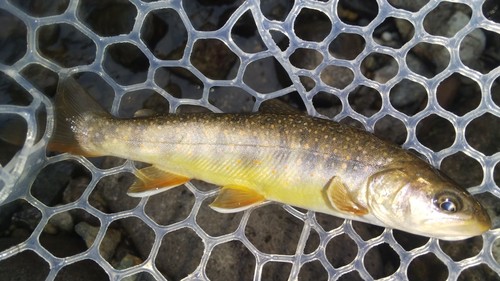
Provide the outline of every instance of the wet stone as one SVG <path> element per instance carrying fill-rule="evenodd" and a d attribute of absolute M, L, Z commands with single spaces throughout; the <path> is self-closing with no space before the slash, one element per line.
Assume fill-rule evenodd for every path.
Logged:
<path fill-rule="evenodd" d="M 40 220 L 42 215 L 38 209 L 29 204 L 22 204 L 22 207 L 18 211 L 13 214 L 11 220 L 14 225 L 31 230 L 35 229 L 38 224 Z"/>
<path fill-rule="evenodd" d="M 232 113 L 251 112 L 253 108 L 255 98 L 240 88 L 232 87 L 219 87 L 215 88 L 212 88 L 209 98 L 210 103 L 214 105 L 226 113 Z"/>
<path fill-rule="evenodd" d="M 2 9 L 0 12 L 0 21 L 2 24 L 2 33 L 0 36 L 0 47 L 2 51 L 0 54 L 0 63 L 11 65 L 21 58 L 25 53 L 27 44 L 26 40 L 27 36 L 27 32 L 25 24 L 21 20 L 17 18 L 13 15 L 7 12 Z"/>
<path fill-rule="evenodd" d="M 191 63 L 194 66 L 207 77 L 216 80 L 231 79 L 235 77 L 228 77 L 229 72 L 233 66 L 237 63 L 237 56 L 228 48 L 226 44 L 219 40 L 209 39 L 204 40 L 199 40 L 195 42 L 190 58 Z"/>
<path fill-rule="evenodd" d="M 352 58 L 356 56 L 359 50 L 362 50 L 364 46 L 364 41 L 360 38 L 356 36 L 343 36 L 330 45 L 330 53 L 337 58 Z M 321 80 L 328 85 L 339 89 L 343 89 L 353 81 L 353 73 L 350 69 L 343 67 L 337 67 L 333 65 L 323 69 L 321 73 Z M 324 59 L 322 54 L 316 51 L 307 49 L 298 49 L 290 58 L 290 63 L 295 66 L 302 69 L 315 69 Z M 312 41 L 320 41 L 324 39 L 324 34 L 327 34 L 331 28 L 331 24 L 329 21 L 314 19 L 310 22 L 295 26 L 305 37 Z M 305 79 L 301 76 L 301 81 L 305 88 L 309 89 L 314 87 L 314 81 Z M 344 45 L 349 45 L 349 48 L 343 48 Z M 281 75 L 288 75 L 284 73 Z M 280 78 L 282 81 L 284 78 Z"/>
<path fill-rule="evenodd" d="M 32 195 L 45 204 L 50 206 L 55 205 L 60 202 L 62 196 L 61 195 L 64 191 L 64 189 L 70 181 L 73 173 L 76 167 L 70 162 L 60 162 L 55 165 L 50 165 L 44 168 L 38 175 L 31 187 L 31 191 Z M 52 176 L 56 174 L 59 176 Z"/>
<path fill-rule="evenodd" d="M 459 281 L 481 281 L 485 280 L 498 281 L 500 280 L 500 277 L 497 272 L 494 271 L 489 267 L 485 264 L 481 264 L 470 268 L 468 268 L 461 272 L 461 273 L 457 279 Z"/>
<path fill-rule="evenodd" d="M 89 2 L 89 5 L 79 5 L 79 9 L 78 14 L 92 30 L 102 36 L 114 36 L 129 33 L 132 29 L 137 12 L 134 6 L 127 1 L 119 0 L 115 0 L 111 1 L 103 1 Z"/>
<path fill-rule="evenodd" d="M 8 229 L 11 223 L 11 219 L 12 215 L 13 214 L 19 209 L 20 203 L 19 201 L 17 201 L 6 204 L 0 206 L 0 229 L 2 229 L 2 231 L 0 231 L 0 237 L 4 231 Z"/>
<path fill-rule="evenodd" d="M 381 83 L 385 83 L 394 77 L 397 73 L 399 68 L 399 64 L 394 60 L 389 60 L 387 64 L 386 64 L 382 67 L 374 71 L 373 80 Z"/>
<path fill-rule="evenodd" d="M 21 281 L 30 280 L 45 280 L 49 272 L 49 267 L 47 262 L 42 258 L 32 251 L 24 251 L 7 259 L 0 261 L 0 275 L 2 278 L 2 280 L 17 280 Z M 0 248 L 3 249 L 3 242 L 0 238 Z"/>
<path fill-rule="evenodd" d="M 294 253 L 298 243 L 301 230 L 303 226 L 303 222 L 297 219 L 288 213 L 278 204 L 270 204 L 253 210 L 245 229 L 245 234 L 252 244 L 260 250 L 260 251 L 271 254 L 288 254 L 290 255 Z"/>
<path fill-rule="evenodd" d="M 126 254 L 119 262 L 117 266 L 115 267 L 118 269 L 124 269 L 135 266 L 141 263 L 142 263 L 142 259 L 138 258 L 138 257 L 131 254 Z"/>
<path fill-rule="evenodd" d="M 409 11 L 413 11 L 414 12 L 419 10 L 430 1 L 428 0 L 388 0 L 389 3 L 393 6 L 398 8 L 402 8 Z"/>
<path fill-rule="evenodd" d="M 105 236 L 100 245 L 99 244 L 100 253 L 104 259 L 109 260 L 114 254 L 117 246 L 121 239 L 121 233 L 114 229 L 108 228 Z M 95 238 L 98 233 L 100 228 L 92 226 L 85 222 L 81 222 L 75 226 L 75 230 L 84 240 L 86 244 L 89 248 L 93 245 Z"/>
<path fill-rule="evenodd" d="M 470 22 L 470 9 L 467 5 L 442 2 L 439 6 L 428 14 L 424 21 L 424 29 L 431 34 L 439 36 L 450 37 L 454 36 L 460 30 Z M 465 65 L 475 65 L 485 48 L 486 40 L 486 35 L 478 29 L 473 31 L 466 37 L 463 40 L 460 47 L 460 58 Z M 437 70 L 446 68 L 449 62 L 449 54 L 446 48 L 440 48 L 432 44 L 426 44 L 419 50 L 418 55 L 423 58 L 426 58 L 436 65 Z M 404 38 L 408 39 L 413 36 L 412 28 L 407 20 L 400 20 L 396 19 L 396 23 L 399 31 Z M 404 4 L 406 7 L 411 5 Z"/>
<path fill-rule="evenodd" d="M 427 99 L 427 92 L 424 87 L 420 84 L 406 79 L 405 78 L 390 89 L 390 102 L 395 109 L 407 115 L 411 116 L 423 109 L 425 107 L 425 103 Z"/>
<path fill-rule="evenodd" d="M 444 263 L 440 260 L 432 253 L 429 253 L 419 256 L 411 261 L 408 268 L 408 276 L 409 280 L 431 280 L 442 281 L 446 280 L 449 274 L 447 269 Z"/>
<path fill-rule="evenodd" d="M 331 261 L 342 264 L 350 263 L 349 256 L 356 255 L 358 248 L 357 244 L 347 242 L 352 242 L 352 239 L 346 235 L 341 235 L 332 239 L 329 244 L 334 240 L 336 240 L 336 244 L 328 246 L 330 248 L 327 254 L 327 258 Z M 382 258 L 381 254 L 377 248 L 372 248 L 370 251 L 375 258 L 371 259 L 364 264 L 365 268 L 370 272 L 380 275 L 384 268 L 384 263 L 388 262 Z M 316 221 L 323 227 L 324 231 L 329 231 L 338 227 L 344 222 L 344 219 L 320 213 L 315 213 Z M 372 225 L 364 223 L 355 223 L 354 228 L 356 233 L 365 241 L 379 235 L 377 231 L 378 228 Z M 318 239 L 313 237 L 309 239 Z"/>
<path fill-rule="evenodd" d="M 474 256 L 478 254 L 482 250 L 483 246 L 483 240 L 481 236 L 477 236 L 465 240 L 457 241 L 443 241 L 445 240 L 439 242 L 441 249 L 451 258 L 455 261 L 460 261 Z"/>
<path fill-rule="evenodd" d="M 443 1 L 444 2 L 439 3 L 437 7 L 427 14 L 424 20 L 424 29 L 432 35 L 443 36 L 448 38 L 452 37 L 460 30 L 467 25 L 470 20 L 471 10 L 469 6 L 464 4 L 460 4 Z"/>
<path fill-rule="evenodd" d="M 87 250 L 85 242 L 74 232 L 69 233 L 67 232 L 59 232 L 55 234 L 44 232 L 39 237 L 40 245 L 52 254 L 57 257 L 62 258 L 69 257 L 83 252 Z"/>
<path fill-rule="evenodd" d="M 80 199 L 83 193 L 88 187 L 89 179 L 84 177 L 79 177 L 74 179 L 71 179 L 63 193 L 63 203 L 67 204 L 76 201 Z M 94 224 L 99 224 L 98 220 L 93 216 L 81 209 L 73 209 L 69 211 L 73 217 L 76 221 L 85 221 Z M 102 198 L 100 193 L 92 192 L 89 198 L 89 204 L 98 209 L 104 212 L 108 209 L 105 202 Z"/>
<path fill-rule="evenodd" d="M 71 232 L 73 230 L 74 226 L 74 222 L 72 217 L 70 213 L 68 212 L 63 212 L 61 213 L 55 214 L 55 215 L 51 217 L 47 225 L 45 226 L 44 231 L 51 233 L 56 233 L 59 231 Z"/>

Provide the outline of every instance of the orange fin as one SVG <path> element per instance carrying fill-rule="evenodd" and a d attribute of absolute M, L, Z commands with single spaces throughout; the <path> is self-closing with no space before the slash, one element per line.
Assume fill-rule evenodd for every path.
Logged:
<path fill-rule="evenodd" d="M 191 180 L 190 178 L 170 173 L 157 168 L 155 166 L 151 166 L 138 170 L 135 174 L 136 178 L 137 177 L 136 181 L 132 184 L 127 193 L 129 196 L 136 197 L 144 197 L 156 194 L 162 192 L 166 190 L 183 184 Z"/>
<path fill-rule="evenodd" d="M 326 189 L 326 196 L 331 204 L 335 207 L 342 211 L 344 211 L 358 216 L 367 214 L 368 210 L 363 206 L 362 206 L 353 199 L 349 193 L 346 187 L 342 182 L 339 177 L 334 176 L 330 181 Z"/>
<path fill-rule="evenodd" d="M 232 185 L 227 186 L 223 186 L 218 195 L 214 201 L 210 205 L 211 208 L 219 212 L 224 213 L 233 213 L 243 211 L 261 203 L 265 200 L 265 197 L 251 189 L 244 187 Z"/>

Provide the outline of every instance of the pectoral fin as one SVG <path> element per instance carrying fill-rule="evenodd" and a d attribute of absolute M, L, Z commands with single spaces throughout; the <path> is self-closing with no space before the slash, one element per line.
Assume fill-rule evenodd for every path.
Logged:
<path fill-rule="evenodd" d="M 332 205 L 342 211 L 344 211 L 358 216 L 367 214 L 368 210 L 363 206 L 356 202 L 356 200 L 352 197 L 347 188 L 342 182 L 339 177 L 333 177 L 330 181 L 325 191 L 327 198 Z"/>
<path fill-rule="evenodd" d="M 229 185 L 221 188 L 218 195 L 214 201 L 210 205 L 211 208 L 219 212 L 224 213 L 230 213 L 239 212 L 261 203 L 265 200 L 265 197 L 251 189 L 244 187 Z"/>
<path fill-rule="evenodd" d="M 127 193 L 129 196 L 136 197 L 143 197 L 153 195 L 162 192 L 166 190 L 183 184 L 189 181 L 191 179 L 184 176 L 177 175 L 161 170 L 154 166 L 150 166 L 139 170 L 135 173 L 136 178 L 137 177 L 136 181 L 132 184 Z"/>

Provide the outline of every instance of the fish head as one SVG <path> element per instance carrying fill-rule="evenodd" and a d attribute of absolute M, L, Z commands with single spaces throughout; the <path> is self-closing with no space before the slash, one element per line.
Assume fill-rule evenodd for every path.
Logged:
<path fill-rule="evenodd" d="M 486 211 L 473 196 L 446 176 L 426 163 L 412 162 L 389 167 L 373 174 L 368 180 L 367 202 L 373 215 L 385 225 L 415 234 L 447 240 L 460 240 L 479 235 L 491 228 L 491 221 Z"/>

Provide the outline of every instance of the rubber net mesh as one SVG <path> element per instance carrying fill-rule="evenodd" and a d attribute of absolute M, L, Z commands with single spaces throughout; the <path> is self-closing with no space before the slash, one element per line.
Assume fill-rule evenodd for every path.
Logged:
<path fill-rule="evenodd" d="M 2 243 L 0 262 L 3 274 L 15 268 L 19 277 L 29 271 L 32 277 L 63 280 L 84 276 L 117 280 L 200 280 L 311 280 L 341 279 L 354 280 L 390 279 L 437 280 L 497 280 L 500 269 L 498 253 L 500 230 L 494 229 L 479 237 L 457 242 L 445 242 L 327 216 L 271 202 L 240 214 L 218 214 L 207 207 L 217 192 L 217 188 L 196 180 L 169 192 L 138 200 L 124 195 L 138 163 L 112 158 L 91 159 L 65 154 L 47 154 L 45 147 L 51 131 L 53 112 L 51 101 L 59 75 L 71 74 L 115 116 L 130 117 L 139 108 L 148 108 L 160 113 L 188 110 L 227 111 L 256 111 L 263 101 L 276 98 L 305 109 L 310 114 L 363 127 L 419 153 L 435 166 L 465 166 L 465 176 L 458 172 L 453 176 L 484 202 L 497 227 L 499 189 L 497 177 L 500 110 L 496 94 L 500 70 L 498 57 L 500 28 L 495 1 L 392 1 L 257 1 L 113 1 L 104 6 L 98 1 L 75 1 L 44 4 L 40 1 L 0 1 L 0 13 L 4 30 L 0 31 L 2 43 L 0 116 L 2 124 L 13 123 L 27 134 L 20 147 L 2 141 L 2 166 L 0 170 L 0 197 L 4 238 L 25 231 L 8 244 Z M 451 100 L 465 100 L 465 109 L 455 109 Z M 14 267 L 17 256 L 27 260 L 23 267 Z M 480 146 L 483 139 L 489 140 L 489 147 Z M 74 222 L 65 229 L 64 219 Z M 428 139 L 437 136 L 437 143 Z"/>

